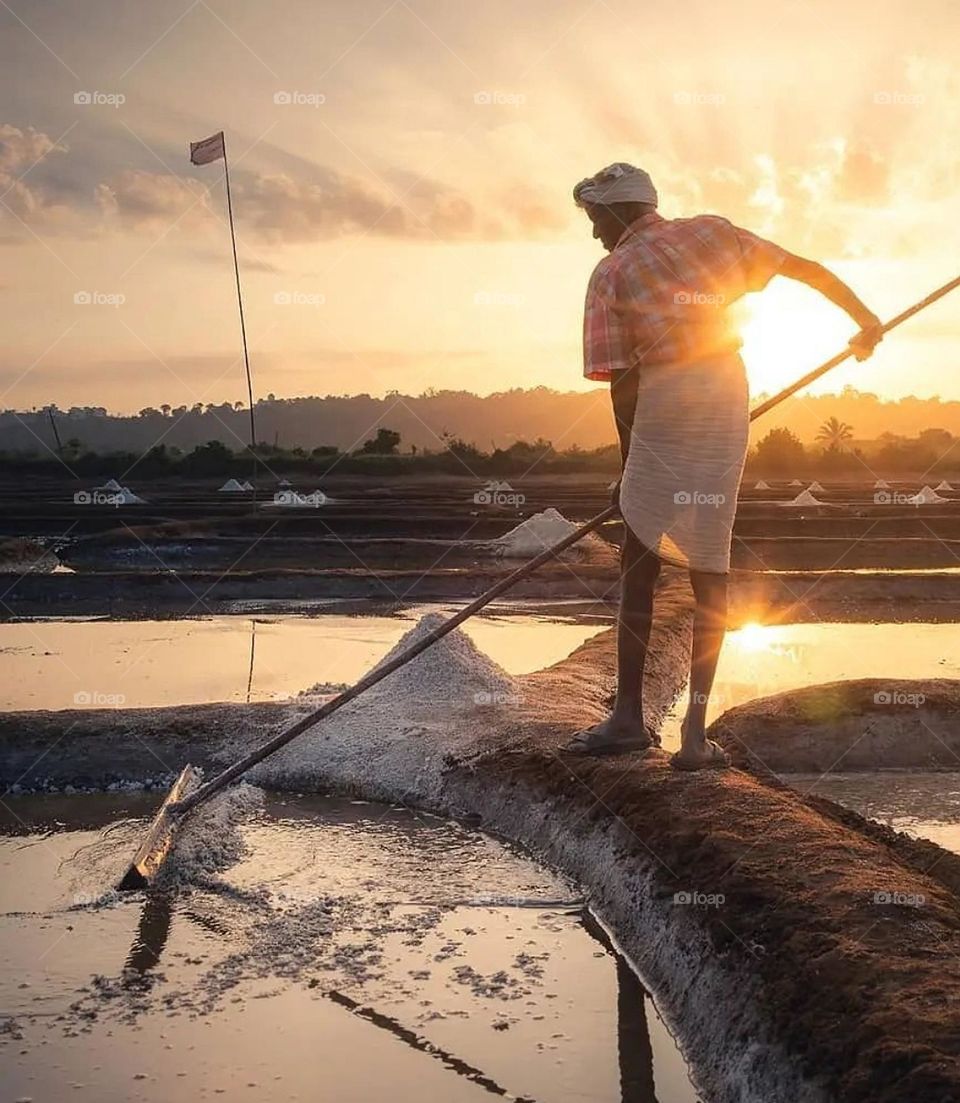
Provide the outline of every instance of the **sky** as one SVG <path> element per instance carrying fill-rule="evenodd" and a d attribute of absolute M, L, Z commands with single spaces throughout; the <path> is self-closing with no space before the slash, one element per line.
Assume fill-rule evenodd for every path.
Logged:
<path fill-rule="evenodd" d="M 256 394 L 418 393 L 432 387 L 490 393 L 514 387 L 589 388 L 581 375 L 580 335 L 585 284 L 602 251 L 570 197 L 573 184 L 614 160 L 631 161 L 652 173 L 665 217 L 715 212 L 835 269 L 882 318 L 892 315 L 956 275 L 959 239 L 960 9 L 954 0 L 700 2 L 655 6 L 628 0 L 493 0 L 477 5 L 437 0 L 274 0 L 84 1 L 0 0 L 0 408 L 99 405 L 118 411 L 246 399 L 222 164 L 190 165 L 188 143 L 225 130 L 248 336 Z M 776 389 L 844 346 L 853 323 L 812 292 L 780 278 L 740 306 L 747 364 L 755 394 Z M 890 399 L 906 394 L 960 398 L 960 290 L 888 338 L 871 362 L 841 368 L 818 386 L 829 391 L 851 384 Z"/>

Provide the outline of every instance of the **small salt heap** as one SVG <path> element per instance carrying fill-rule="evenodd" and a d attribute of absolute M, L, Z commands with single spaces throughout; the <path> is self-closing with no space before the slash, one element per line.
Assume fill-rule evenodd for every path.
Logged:
<path fill-rule="evenodd" d="M 823 504 L 812 495 L 809 490 L 803 490 L 796 498 L 780 504 L 786 507 L 815 507 Z"/>
<path fill-rule="evenodd" d="M 504 558 L 519 559 L 532 559 L 557 544 L 579 527 L 576 523 L 567 519 L 555 508 L 550 507 L 545 510 L 531 516 L 491 544 L 493 551 Z M 602 560 L 613 561 L 616 553 L 610 545 L 595 533 L 589 533 L 570 549 L 573 554 L 596 561 Z"/>
<path fill-rule="evenodd" d="M 219 488 L 219 493 L 242 493 L 244 489 L 243 485 L 239 483 L 236 479 L 231 477 Z"/>
<path fill-rule="evenodd" d="M 935 492 L 929 485 L 925 485 L 917 494 L 908 498 L 908 503 L 916 505 L 927 505 L 943 503 L 949 501 Z"/>
<path fill-rule="evenodd" d="M 942 480 L 934 489 L 939 492 L 941 491 L 952 492 L 955 488 L 946 480 Z"/>
<path fill-rule="evenodd" d="M 758 491 L 765 491 L 770 489 L 769 485 L 763 480 L 759 480 L 755 485 L 754 489 Z"/>

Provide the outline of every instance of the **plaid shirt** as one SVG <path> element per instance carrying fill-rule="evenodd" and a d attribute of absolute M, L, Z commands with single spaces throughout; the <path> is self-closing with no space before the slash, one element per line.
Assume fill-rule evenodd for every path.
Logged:
<path fill-rule="evenodd" d="M 641 364 L 690 362 L 738 349 L 742 343 L 726 316 L 726 307 L 747 292 L 762 290 L 789 256 L 783 249 L 717 216 L 703 215 L 687 219 L 668 220 L 651 211 L 629 226 L 613 251 L 596 266 L 587 288 L 584 323 L 584 375 L 591 380 L 610 380 L 614 373 Z"/>

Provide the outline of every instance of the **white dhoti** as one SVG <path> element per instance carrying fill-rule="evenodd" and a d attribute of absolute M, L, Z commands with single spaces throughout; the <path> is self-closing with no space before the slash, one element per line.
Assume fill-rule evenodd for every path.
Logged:
<path fill-rule="evenodd" d="M 639 366 L 639 391 L 628 456 L 621 485 L 620 506 L 625 523 L 641 543 L 664 560 L 698 571 L 723 574 L 729 571 L 732 531 L 749 433 L 748 386 L 741 356 L 733 352 L 692 364 Z"/>

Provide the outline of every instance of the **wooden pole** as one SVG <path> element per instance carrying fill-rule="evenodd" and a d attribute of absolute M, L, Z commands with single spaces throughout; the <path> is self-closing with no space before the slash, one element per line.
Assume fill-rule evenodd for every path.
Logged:
<path fill-rule="evenodd" d="M 255 507 L 257 496 L 257 468 L 255 415 L 251 368 L 249 358 L 238 259 L 232 204 L 232 199 L 225 136 L 223 140 L 226 192 L 235 276 L 244 359 L 249 404 L 250 446 L 253 465 L 253 502 Z"/>

